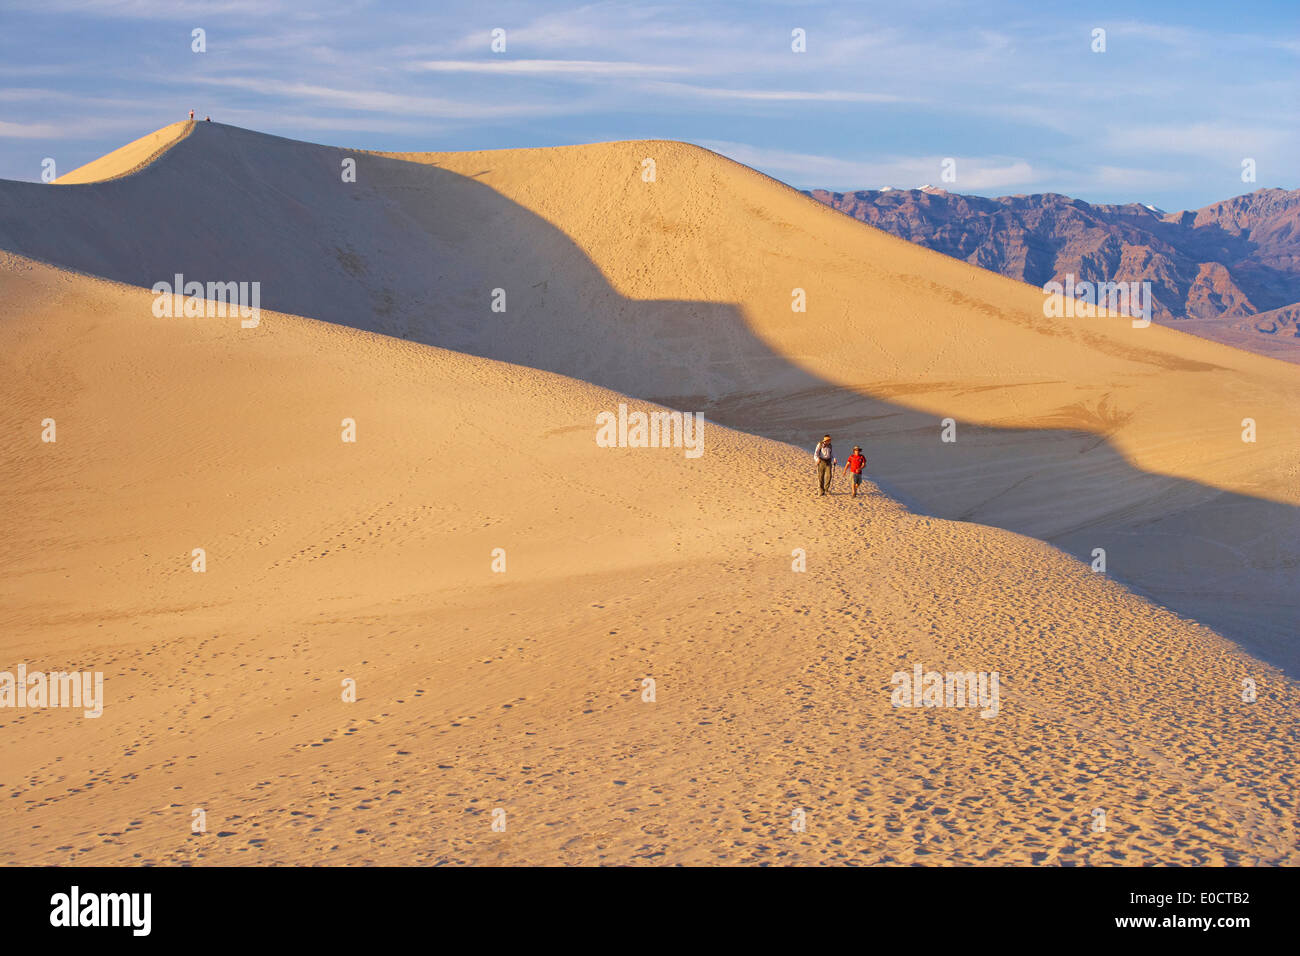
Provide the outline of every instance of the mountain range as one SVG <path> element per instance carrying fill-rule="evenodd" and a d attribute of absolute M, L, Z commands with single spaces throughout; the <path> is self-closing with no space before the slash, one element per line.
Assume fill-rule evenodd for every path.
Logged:
<path fill-rule="evenodd" d="M 1054 193 L 984 198 L 928 186 L 916 189 L 886 189 L 839 192 L 813 188 L 806 194 L 856 219 L 930 249 L 1037 286 L 1073 275 L 1075 281 L 1151 282 L 1153 319 L 1159 322 L 1188 322 L 1187 330 L 1263 352 L 1300 336 L 1300 190 L 1265 188 L 1193 210 L 1169 213 L 1144 204 L 1100 205 Z"/>

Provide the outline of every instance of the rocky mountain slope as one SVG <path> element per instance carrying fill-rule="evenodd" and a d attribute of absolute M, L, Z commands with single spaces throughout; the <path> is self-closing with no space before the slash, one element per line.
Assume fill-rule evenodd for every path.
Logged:
<path fill-rule="evenodd" d="M 857 219 L 928 248 L 1036 286 L 1073 275 L 1076 281 L 1151 281 L 1154 320 L 1212 319 L 1265 336 L 1297 337 L 1296 305 L 1300 303 L 1300 190 L 1262 189 L 1192 211 L 1167 213 L 1142 204 L 1096 205 L 1055 193 L 990 199 L 928 187 L 910 190 L 886 189 L 840 193 L 817 189 L 808 195 Z"/>

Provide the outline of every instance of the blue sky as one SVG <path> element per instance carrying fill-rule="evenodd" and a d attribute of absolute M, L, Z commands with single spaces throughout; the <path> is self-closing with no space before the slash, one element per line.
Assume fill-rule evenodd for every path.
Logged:
<path fill-rule="evenodd" d="M 1265 186 L 1300 187 L 1300 2 L 1237 3 L 941 2 L 663 2 L 659 3 L 469 2 L 382 3 L 347 0 L 4 0 L 0 16 L 0 178 L 39 180 L 44 157 L 54 158 L 60 174 L 195 110 L 219 121 L 309 141 L 359 148 L 454 150 L 654 138 L 687 140 L 715 149 L 793 185 L 845 189 L 935 185 L 984 196 L 1056 191 L 1096 202 L 1149 202 L 1168 210 L 1192 208 Z M 191 52 L 191 30 L 205 29 L 207 53 Z M 505 29 L 506 52 L 490 51 L 492 29 Z M 955 158 L 956 182 L 941 182 L 943 159 Z M 1255 159 L 1257 182 L 1242 183 L 1241 163 Z M 795 27 L 806 31 L 806 53 L 790 50 Z M 1090 50 L 1097 28 L 1106 30 L 1106 52 Z"/>

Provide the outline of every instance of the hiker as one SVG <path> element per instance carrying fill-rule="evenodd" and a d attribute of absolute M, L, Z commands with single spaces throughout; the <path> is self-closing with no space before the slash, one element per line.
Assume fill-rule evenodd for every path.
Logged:
<path fill-rule="evenodd" d="M 195 113 L 193 109 L 190 109 L 189 114 L 189 119 L 192 123 L 195 118 Z"/>
<path fill-rule="evenodd" d="M 818 470 L 818 481 L 821 497 L 826 495 L 833 476 L 833 470 L 837 463 L 833 456 L 831 436 L 826 434 L 815 448 L 814 455 Z"/>
<path fill-rule="evenodd" d="M 211 120 L 210 116 L 206 116 L 205 118 L 205 122 L 211 122 Z"/>
<path fill-rule="evenodd" d="M 854 446 L 853 452 L 846 461 L 845 472 L 852 475 L 852 484 L 851 497 L 856 497 L 862 477 L 862 471 L 866 460 L 860 446 Z"/>

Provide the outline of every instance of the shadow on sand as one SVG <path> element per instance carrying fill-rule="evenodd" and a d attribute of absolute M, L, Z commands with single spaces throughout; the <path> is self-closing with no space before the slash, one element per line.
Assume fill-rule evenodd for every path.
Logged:
<path fill-rule="evenodd" d="M 994 429 L 958 422 L 959 442 L 940 443 L 938 416 L 888 401 L 890 382 L 865 382 L 857 390 L 824 382 L 774 352 L 751 332 L 739 308 L 714 302 L 629 300 L 614 290 L 580 248 L 554 226 L 477 181 L 443 169 L 292 141 L 206 123 L 142 173 L 109 183 L 60 187 L 0 181 L 0 248 L 73 270 L 147 288 L 178 273 L 202 281 L 262 281 L 261 306 L 563 374 L 646 399 L 704 413 L 722 424 L 810 449 L 823 430 L 867 448 L 870 477 L 914 509 L 938 517 L 983 523 L 1044 540 L 1088 562 L 1095 548 L 1106 548 L 1109 575 L 1184 616 L 1201 622 L 1300 679 L 1300 662 L 1291 633 L 1300 614 L 1296 593 L 1300 515 L 1296 508 L 1136 469 L 1099 434 L 1081 428 Z M 341 182 L 341 158 L 357 158 L 357 183 Z M 508 291 L 507 312 L 491 311 L 492 289 Z"/>

